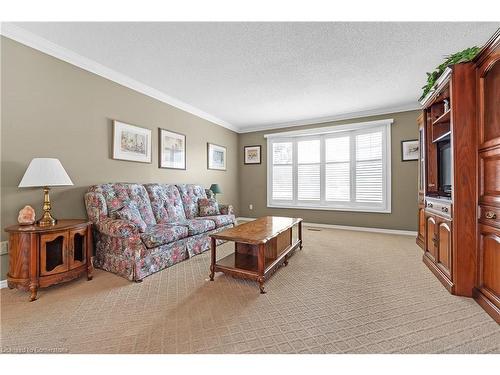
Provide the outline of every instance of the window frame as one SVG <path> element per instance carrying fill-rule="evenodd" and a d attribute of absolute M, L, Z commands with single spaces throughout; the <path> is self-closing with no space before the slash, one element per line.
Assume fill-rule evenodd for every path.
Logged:
<path fill-rule="evenodd" d="M 391 126 L 394 119 L 385 119 L 376 121 L 364 122 L 318 128 L 263 135 L 267 140 L 267 207 L 272 208 L 304 209 L 321 210 L 384 213 L 391 213 L 392 194 L 391 165 L 392 158 L 391 151 Z M 382 130 L 382 203 L 354 202 L 356 188 L 355 183 L 356 154 L 355 139 L 356 135 L 374 132 Z M 350 140 L 350 156 L 349 160 L 350 180 L 350 201 L 326 201 L 326 189 L 325 184 L 327 163 L 325 159 L 325 139 L 330 138 L 340 137 L 348 135 Z M 298 178 L 297 145 L 298 141 L 320 139 L 320 201 L 298 201 Z M 273 143 L 292 142 L 292 200 L 272 200 L 273 158 L 272 152 Z"/>

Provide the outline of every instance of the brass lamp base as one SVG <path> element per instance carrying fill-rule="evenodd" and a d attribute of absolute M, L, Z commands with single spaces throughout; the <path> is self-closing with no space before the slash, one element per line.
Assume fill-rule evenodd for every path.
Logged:
<path fill-rule="evenodd" d="M 51 226 L 55 225 L 57 221 L 51 214 L 50 209 L 51 211 L 51 206 L 49 194 L 50 188 L 48 187 L 44 187 L 44 201 L 43 208 L 44 212 L 42 216 L 36 223 L 40 226 Z"/>
<path fill-rule="evenodd" d="M 52 216 L 50 212 L 51 211 L 45 211 L 43 215 L 37 222 L 38 225 L 41 226 L 52 226 L 56 224 L 57 222 L 58 221 L 54 218 Z"/>

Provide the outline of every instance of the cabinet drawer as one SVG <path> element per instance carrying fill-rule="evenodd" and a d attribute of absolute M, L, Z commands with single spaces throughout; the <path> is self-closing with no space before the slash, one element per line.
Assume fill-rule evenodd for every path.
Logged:
<path fill-rule="evenodd" d="M 445 218 L 447 219 L 451 219 L 452 217 L 452 206 L 451 201 L 440 200 L 436 199 L 429 198 L 427 197 L 426 199 L 425 210 Z"/>
<path fill-rule="evenodd" d="M 480 205 L 479 208 L 480 212 L 479 213 L 479 219 L 480 223 L 493 226 L 499 228 L 500 228 L 500 208 L 496 207 L 488 206 L 484 205 Z"/>

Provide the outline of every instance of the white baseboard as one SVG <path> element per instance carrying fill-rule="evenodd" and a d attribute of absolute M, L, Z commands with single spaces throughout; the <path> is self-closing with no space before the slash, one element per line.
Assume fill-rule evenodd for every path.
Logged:
<path fill-rule="evenodd" d="M 416 237 L 418 232 L 414 231 L 398 230 L 381 228 L 359 227 L 353 226 L 335 225 L 331 224 L 311 223 L 305 222 L 302 224 L 306 227 L 315 227 L 320 228 L 335 229 L 355 231 L 369 232 L 399 235 L 412 236 Z M 237 220 L 246 221 L 252 221 L 256 219 L 254 218 L 242 217 L 238 217 Z"/>
<path fill-rule="evenodd" d="M 0 280 L 0 289 L 7 288 L 7 280 Z"/>

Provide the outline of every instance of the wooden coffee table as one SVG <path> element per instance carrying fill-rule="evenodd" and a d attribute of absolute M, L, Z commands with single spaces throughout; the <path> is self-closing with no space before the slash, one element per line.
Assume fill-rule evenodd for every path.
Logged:
<path fill-rule="evenodd" d="M 211 252 L 210 281 L 214 280 L 215 272 L 222 272 L 237 277 L 258 281 L 261 294 L 265 293 L 264 286 L 265 280 L 283 264 L 287 266 L 290 253 L 300 246 L 302 250 L 302 218 L 294 218 L 266 216 L 255 220 L 211 235 Z M 216 260 L 216 239 L 235 242 L 235 252 L 219 260 Z"/>

